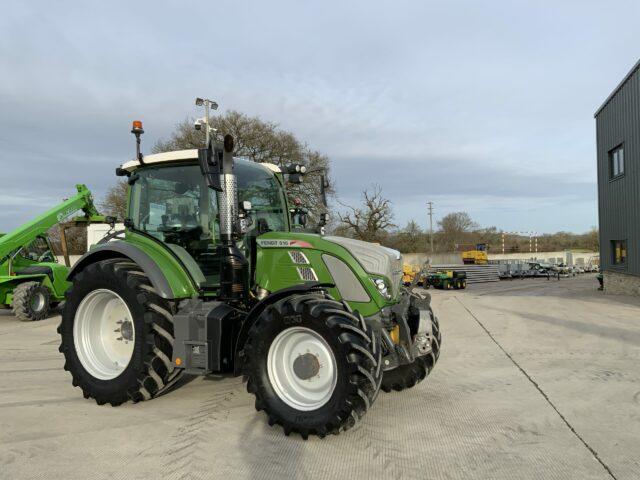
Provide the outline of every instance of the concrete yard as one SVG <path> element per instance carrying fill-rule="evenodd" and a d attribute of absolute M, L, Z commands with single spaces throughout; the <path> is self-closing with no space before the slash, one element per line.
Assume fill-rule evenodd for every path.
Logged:
<path fill-rule="evenodd" d="M 341 435 L 304 441 L 298 436 L 285 437 L 279 427 L 268 427 L 264 414 L 256 412 L 240 378 L 198 378 L 153 401 L 114 408 L 85 400 L 62 367 L 62 357 L 58 352 L 57 317 L 34 323 L 20 323 L 5 309 L 0 314 L 0 478 L 128 479 L 233 478 L 275 478 L 566 479 L 640 479 L 640 300 L 602 295 L 593 275 L 558 280 L 518 280 L 475 286 L 465 291 L 433 292 L 433 302 L 443 330 L 443 351 L 433 375 L 413 390 L 381 395 L 358 427 Z"/>

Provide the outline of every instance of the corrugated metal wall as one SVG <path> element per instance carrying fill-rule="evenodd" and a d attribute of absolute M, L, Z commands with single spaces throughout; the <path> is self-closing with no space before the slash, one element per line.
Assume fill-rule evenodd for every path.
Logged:
<path fill-rule="evenodd" d="M 596 115 L 599 207 L 599 216 L 601 265 L 606 270 L 640 275 L 640 98 L 640 71 L 636 68 L 635 72 L 627 80 L 620 89 Z M 624 176 L 615 180 L 610 179 L 608 151 L 624 143 Z M 611 240 L 627 240 L 627 261 L 625 266 L 614 266 Z"/>

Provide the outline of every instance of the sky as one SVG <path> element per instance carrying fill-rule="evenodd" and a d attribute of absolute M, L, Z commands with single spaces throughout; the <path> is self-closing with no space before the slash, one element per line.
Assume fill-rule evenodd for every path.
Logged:
<path fill-rule="evenodd" d="M 330 158 L 335 188 L 342 203 L 357 204 L 363 189 L 377 183 L 392 202 L 396 224 L 401 227 L 414 218 L 423 228 L 428 225 L 426 201 L 434 201 L 434 223 L 448 212 L 467 211 L 477 223 L 505 230 L 545 233 L 563 230 L 583 233 L 597 224 L 596 156 L 594 112 L 640 57 L 640 2 L 634 1 L 341 1 L 93 2 L 8 1 L 0 4 L 0 231 L 8 231 L 74 193 L 76 183 L 86 183 L 98 199 L 116 182 L 115 168 L 135 155 L 130 121 L 138 118 L 144 122 L 143 150 L 169 135 L 177 121 L 202 114 L 193 103 L 195 96 L 217 99 L 221 111 L 236 110 L 275 122 Z"/>

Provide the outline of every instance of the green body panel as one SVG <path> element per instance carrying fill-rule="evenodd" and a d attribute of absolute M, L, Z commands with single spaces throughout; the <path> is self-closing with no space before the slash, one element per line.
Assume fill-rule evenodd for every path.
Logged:
<path fill-rule="evenodd" d="M 127 230 L 125 237 L 126 242 L 137 247 L 145 253 L 157 264 L 164 274 L 176 299 L 189 298 L 198 295 L 199 286 L 194 284 L 191 278 L 197 278 L 196 273 L 190 275 L 167 249 L 156 242 L 143 235 Z"/>
<path fill-rule="evenodd" d="M 36 281 L 49 289 L 52 301 L 60 301 L 64 300 L 64 295 L 67 289 L 71 285 L 66 279 L 69 270 L 66 266 L 51 262 L 41 263 L 33 262 L 32 265 L 45 266 L 49 266 L 52 270 L 53 282 L 48 274 L 6 275 L 6 270 L 0 273 L 0 304 L 10 306 L 12 302 L 13 292 L 18 285 L 25 282 Z"/>
<path fill-rule="evenodd" d="M 274 242 L 274 246 L 258 246 L 255 280 L 258 286 L 272 292 L 296 285 L 306 283 L 300 277 L 295 266 L 309 266 L 315 270 L 319 283 L 335 283 L 322 258 L 323 254 L 332 255 L 345 262 L 365 289 L 371 300 L 370 302 L 348 302 L 351 308 L 358 311 L 364 316 L 374 315 L 384 307 L 397 303 L 397 298 L 388 300 L 382 296 L 373 283 L 372 278 L 383 278 L 390 285 L 391 279 L 381 276 L 368 274 L 361 265 L 346 248 L 324 239 L 320 234 L 294 232 L 270 232 L 260 236 L 258 240 L 264 244 L 263 240 L 285 240 L 289 242 Z M 296 265 L 287 252 L 298 249 L 304 251 L 311 265 Z M 341 301 L 341 295 L 337 288 L 330 288 L 330 294 Z"/>

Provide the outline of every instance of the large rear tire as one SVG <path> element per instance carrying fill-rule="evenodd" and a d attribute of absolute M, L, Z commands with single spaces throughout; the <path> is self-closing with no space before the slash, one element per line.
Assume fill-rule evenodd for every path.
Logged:
<path fill-rule="evenodd" d="M 67 292 L 58 333 L 62 336 L 59 351 L 65 355 L 65 369 L 71 373 L 73 385 L 81 387 L 85 398 L 93 398 L 100 405 L 108 403 L 115 407 L 129 400 L 136 402 L 153 398 L 163 391 L 174 378 L 172 355 L 174 338 L 173 329 L 173 305 L 158 296 L 146 275 L 136 264 L 126 259 L 108 259 L 91 264 L 76 275 L 72 286 Z"/>
<path fill-rule="evenodd" d="M 36 281 L 20 283 L 15 289 L 13 293 L 13 300 L 12 307 L 14 315 L 21 321 L 25 322 L 42 320 L 48 316 L 50 311 L 50 290 Z"/>
<path fill-rule="evenodd" d="M 364 415 L 376 399 L 382 378 L 380 341 L 371 328 L 367 326 L 361 316 L 350 311 L 346 304 L 335 301 L 325 293 L 289 296 L 268 307 L 251 328 L 244 351 L 247 358 L 244 368 L 248 391 L 256 396 L 255 409 L 265 411 L 270 425 L 277 424 L 282 426 L 286 435 L 296 431 L 305 439 L 310 435 L 324 436 L 330 433 L 335 434 L 353 427 Z"/>
<path fill-rule="evenodd" d="M 413 387 L 425 379 L 430 373 L 434 367 L 439 357 L 442 338 L 437 318 L 429 306 L 431 322 L 431 332 L 430 337 L 431 351 L 427 354 L 416 358 L 412 363 L 400 366 L 392 370 L 385 371 L 382 380 L 381 388 L 384 392 L 401 391 Z"/>

